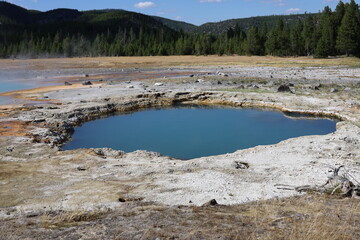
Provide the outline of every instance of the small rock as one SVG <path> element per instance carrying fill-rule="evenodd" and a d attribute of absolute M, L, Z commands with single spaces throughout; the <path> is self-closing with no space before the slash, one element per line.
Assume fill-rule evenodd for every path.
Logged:
<path fill-rule="evenodd" d="M 208 202 L 202 205 L 204 207 L 210 206 L 214 206 L 218 205 L 217 201 L 214 199 L 213 199 Z"/>
<path fill-rule="evenodd" d="M 86 78 L 89 77 L 89 74 L 84 74 L 84 78 L 85 76 Z"/>
<path fill-rule="evenodd" d="M 83 85 L 92 85 L 91 81 L 86 81 L 81 84 Z"/>
<path fill-rule="evenodd" d="M 338 91 L 339 90 L 335 88 L 331 88 L 330 92 L 333 93 L 337 93 Z"/>
<path fill-rule="evenodd" d="M 94 153 L 99 156 L 103 158 L 109 157 L 116 158 L 122 157 L 125 153 L 126 152 L 111 149 L 109 148 L 102 148 L 98 149 L 94 149 Z"/>
<path fill-rule="evenodd" d="M 103 156 L 101 157 L 105 156 L 105 154 L 103 150 L 104 149 L 94 149 L 95 154 L 99 155 L 97 156 Z"/>
<path fill-rule="evenodd" d="M 71 86 L 72 84 L 71 83 L 66 81 L 64 84 L 66 86 Z"/>
<path fill-rule="evenodd" d="M 288 92 L 292 93 L 292 92 L 289 86 L 287 85 L 281 85 L 277 90 L 277 92 Z"/>
<path fill-rule="evenodd" d="M 12 151 L 16 148 L 13 146 L 9 146 L 5 149 L 9 152 L 14 152 Z"/>
<path fill-rule="evenodd" d="M 217 81 L 217 84 L 220 85 L 223 83 L 221 81 Z"/>
<path fill-rule="evenodd" d="M 294 87 L 294 84 L 292 83 L 288 83 L 289 88 L 290 87 Z"/>
<path fill-rule="evenodd" d="M 194 77 L 194 74 L 192 74 L 188 77 L 192 77 L 190 78 Z"/>
<path fill-rule="evenodd" d="M 26 215 L 27 218 L 32 218 L 37 217 L 41 214 L 36 212 L 35 212 L 31 212 Z"/>
<path fill-rule="evenodd" d="M 235 164 L 235 168 L 238 169 L 247 169 L 249 168 L 249 164 L 245 162 L 239 161 L 235 161 L 234 164 Z"/>
<path fill-rule="evenodd" d="M 198 79 L 197 78 L 196 83 L 203 83 L 205 81 L 202 79 Z"/>
<path fill-rule="evenodd" d="M 77 167 L 77 170 L 80 171 L 86 171 L 87 169 L 83 167 Z"/>
<path fill-rule="evenodd" d="M 129 86 L 126 87 L 130 89 L 134 88 L 134 86 L 133 85 L 129 85 Z"/>
<path fill-rule="evenodd" d="M 155 83 L 154 86 L 163 86 L 165 84 L 161 83 Z"/>

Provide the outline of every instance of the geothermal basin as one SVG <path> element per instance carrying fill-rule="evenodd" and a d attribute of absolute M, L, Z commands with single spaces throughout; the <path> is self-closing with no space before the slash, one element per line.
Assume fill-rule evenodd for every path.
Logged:
<path fill-rule="evenodd" d="M 145 150 L 159 153 L 179 159 L 185 160 L 214 155 L 219 155 L 257 146 L 275 144 L 283 140 L 300 136 L 315 135 L 324 135 L 336 131 L 336 122 L 328 119 L 310 118 L 290 118 L 278 111 L 267 111 L 259 109 L 248 109 L 229 107 L 211 106 L 178 105 L 167 108 L 159 108 L 121 114 L 95 120 L 84 124 L 76 129 L 71 141 L 63 146 L 63 150 L 71 150 L 79 148 L 101 148 L 106 147 L 127 152 L 132 152 L 138 150 Z"/>

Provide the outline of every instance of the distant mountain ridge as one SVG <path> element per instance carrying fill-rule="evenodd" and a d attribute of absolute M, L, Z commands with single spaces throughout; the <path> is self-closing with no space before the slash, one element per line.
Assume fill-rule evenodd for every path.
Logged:
<path fill-rule="evenodd" d="M 7 2 L 2 1 L 0 4 L 0 21 L 4 24 L 8 23 L 15 24 L 32 24 L 52 22 L 59 21 L 70 21 L 76 19 L 83 14 L 83 13 L 73 9 L 56 9 L 45 12 L 38 11 L 34 10 L 29 10 Z"/>
<path fill-rule="evenodd" d="M 309 56 L 324 57 L 342 55 L 348 55 L 360 56 L 360 12 L 359 5 L 353 0 L 348 3 L 339 2 L 334 12 L 327 6 L 321 13 L 313 14 L 280 15 L 233 19 L 212 23 L 208 23 L 198 26 L 184 22 L 123 10 L 110 9 L 83 11 L 71 9 L 56 9 L 44 12 L 26 9 L 4 1 L 0 1 L 0 58 L 71 57 L 120 56 L 212 55 L 262 55 L 285 56 Z"/>
<path fill-rule="evenodd" d="M 141 18 L 153 19 L 149 22 L 158 26 L 161 24 L 176 31 L 182 31 L 188 33 L 212 34 L 217 35 L 237 25 L 243 30 L 247 30 L 254 26 L 261 27 L 262 23 L 266 23 L 269 29 L 273 28 L 279 18 L 283 18 L 285 23 L 292 25 L 299 19 L 304 20 L 306 14 L 286 15 L 260 16 L 256 17 L 232 19 L 223 21 L 206 23 L 198 26 L 181 21 L 177 21 L 156 16 L 150 16 L 124 10 L 110 9 L 86 11 L 80 11 L 73 9 L 56 9 L 44 12 L 26 9 L 4 1 L 0 1 L 0 24 L 35 24 L 70 21 L 85 21 L 94 22 L 114 20 L 118 20 L 129 21 L 129 19 L 141 16 Z"/>
<path fill-rule="evenodd" d="M 198 26 L 188 23 L 181 21 L 177 21 L 169 19 L 156 16 L 151 16 L 155 19 L 159 21 L 165 25 L 177 31 L 192 32 L 196 32 L 198 27 Z"/>
<path fill-rule="evenodd" d="M 196 29 L 196 33 L 215 34 L 219 34 L 231 28 L 235 28 L 237 24 L 241 29 L 246 31 L 252 27 L 255 26 L 259 28 L 265 23 L 269 29 L 273 29 L 280 18 L 286 23 L 290 25 L 294 25 L 298 19 L 303 20 L 305 19 L 307 15 L 317 15 L 315 14 L 297 14 L 293 15 L 281 15 L 261 16 L 245 18 L 231 19 L 223 21 L 217 22 L 206 23 L 200 26 Z"/>

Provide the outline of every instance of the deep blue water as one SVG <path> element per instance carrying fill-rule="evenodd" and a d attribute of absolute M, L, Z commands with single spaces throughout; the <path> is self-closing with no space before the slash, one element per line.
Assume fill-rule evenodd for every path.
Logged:
<path fill-rule="evenodd" d="M 211 107 L 190 107 L 180 106 L 166 109 L 153 109 L 113 116 L 88 122 L 75 129 L 72 141 L 63 146 L 64 150 L 83 148 L 94 148 L 107 147 L 128 152 L 139 150 L 148 150 L 181 159 L 190 159 L 199 157 L 223 154 L 260 145 L 274 144 L 289 138 L 308 135 L 321 135 L 330 133 L 335 131 L 336 122 L 326 119 L 291 119 L 284 116 L 281 112 L 250 109 Z"/>

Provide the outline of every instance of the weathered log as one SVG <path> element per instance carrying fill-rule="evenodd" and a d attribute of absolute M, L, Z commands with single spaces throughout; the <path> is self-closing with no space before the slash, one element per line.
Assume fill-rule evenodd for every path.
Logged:
<path fill-rule="evenodd" d="M 329 195 L 333 195 L 337 193 L 344 197 L 356 198 L 360 198 L 360 183 L 345 170 L 345 172 L 341 177 L 339 174 L 340 169 L 343 168 L 345 169 L 344 165 L 340 165 L 342 166 L 331 168 L 330 172 L 334 172 L 328 179 L 324 185 L 318 186 L 302 185 L 304 186 L 295 186 L 280 184 L 276 184 L 277 189 L 286 190 L 293 190 L 301 193 L 302 192 L 314 191 L 315 192 L 324 193 L 326 192 L 331 194 Z M 357 185 L 354 184 L 356 181 Z M 352 178 L 352 181 L 349 179 Z"/>

